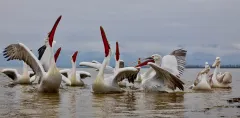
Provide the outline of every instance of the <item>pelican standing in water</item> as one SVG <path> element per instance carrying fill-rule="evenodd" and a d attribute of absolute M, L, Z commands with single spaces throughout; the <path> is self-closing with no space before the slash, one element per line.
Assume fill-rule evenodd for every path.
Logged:
<path fill-rule="evenodd" d="M 8 46 L 4 49 L 3 54 L 6 57 L 4 58 L 8 58 L 7 61 L 12 60 L 21 60 L 23 61 L 30 66 L 35 74 L 36 78 L 38 78 L 40 83 L 39 82 L 38 91 L 41 92 L 58 92 L 62 79 L 62 78 L 61 74 L 56 66 L 56 65 L 53 53 L 52 45 L 54 37 L 54 36 L 57 26 L 61 19 L 61 16 L 60 16 L 55 23 L 48 37 L 49 37 L 49 42 L 46 47 L 50 47 L 50 52 L 51 50 L 50 56 L 51 64 L 50 62 L 50 67 L 48 71 L 49 72 L 45 72 L 41 63 L 37 58 L 30 50 L 28 47 L 21 43 L 16 44 L 12 44 Z M 59 55 L 61 48 L 55 53 L 59 53 L 56 55 Z"/>
<path fill-rule="evenodd" d="M 190 89 L 197 90 L 211 90 L 211 87 L 209 79 L 210 77 L 209 78 L 210 67 L 208 63 L 209 62 L 205 62 L 205 68 L 201 71 L 199 72 L 195 81 L 194 80 L 194 84 L 189 87 Z"/>
<path fill-rule="evenodd" d="M 60 73 L 64 75 L 64 76 L 68 78 L 65 79 L 64 77 L 63 80 L 66 84 L 66 85 L 71 86 L 84 86 L 84 82 L 81 80 L 87 77 L 91 77 L 91 74 L 87 72 L 83 71 L 76 71 L 76 60 L 78 52 L 77 50 L 72 56 L 71 62 L 72 64 L 72 69 L 70 70 L 71 69 L 66 69 L 60 70 Z"/>
<path fill-rule="evenodd" d="M 212 66 L 213 67 L 215 67 L 215 69 L 210 82 L 211 82 L 212 87 L 225 88 L 231 87 L 230 86 L 230 85 L 232 81 L 232 77 L 231 73 L 227 72 L 221 73 L 220 70 L 220 64 L 221 62 L 220 57 L 216 57 L 216 59 Z"/>
<path fill-rule="evenodd" d="M 150 67 L 141 77 L 142 78 L 141 89 L 145 91 L 154 91 L 167 92 L 171 92 L 167 89 L 170 89 L 174 91 L 177 88 L 181 89 L 179 90 L 184 90 L 183 84 L 184 84 L 180 79 L 180 77 L 182 74 L 184 70 L 186 54 L 187 51 L 180 49 L 176 50 L 175 50 L 169 55 L 167 55 L 162 58 L 159 54 L 155 54 L 150 57 L 146 58 L 147 60 L 136 66 L 137 67 L 147 65 L 151 66 Z"/>
<path fill-rule="evenodd" d="M 28 66 L 24 61 L 23 64 L 23 73 L 21 74 L 18 73 L 17 69 L 7 68 L 2 70 L 1 72 L 8 76 L 10 78 L 14 81 L 11 85 L 22 84 L 33 84 L 31 83 L 35 80 L 34 79 L 30 79 L 30 77 L 34 75 L 34 73 L 30 71 L 28 71 Z"/>
<path fill-rule="evenodd" d="M 113 75 L 109 75 L 109 76 L 104 75 L 104 70 L 108 64 L 110 60 L 111 54 L 111 50 L 106 36 L 103 28 L 101 26 L 100 28 L 101 33 L 102 37 L 102 40 L 104 45 L 105 53 L 105 57 L 100 68 L 95 80 L 94 81 L 92 85 L 92 89 L 94 93 L 115 93 L 124 92 L 124 90 L 123 90 L 119 87 L 118 82 L 121 81 L 126 78 L 134 80 L 135 79 L 137 74 L 139 71 L 139 69 L 132 67 L 119 68 L 118 60 L 117 62 L 114 73 Z"/>

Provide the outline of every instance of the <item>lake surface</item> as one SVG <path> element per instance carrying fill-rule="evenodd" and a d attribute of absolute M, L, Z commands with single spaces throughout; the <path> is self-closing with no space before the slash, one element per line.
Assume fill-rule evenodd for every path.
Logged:
<path fill-rule="evenodd" d="M 19 85 L 12 88 L 6 85 L 12 81 L 9 78 L 5 77 L 1 74 L 0 93 L 0 116 L 5 118 L 9 117 L 13 118 L 14 117 L 40 117 L 81 118 L 108 118 L 106 117 L 122 118 L 126 117 L 133 118 L 146 118 L 169 117 L 204 118 L 211 117 L 240 117 L 240 102 L 231 102 L 231 98 L 240 98 L 240 69 L 221 69 L 221 71 L 228 71 L 232 73 L 233 78 L 232 89 L 215 89 L 209 92 L 203 91 L 193 91 L 188 89 L 195 79 L 197 74 L 201 69 L 187 69 L 181 78 L 185 83 L 185 88 L 184 92 L 170 93 L 146 93 L 138 91 L 128 90 L 130 91 L 120 94 L 93 94 L 91 91 L 91 85 L 96 76 L 97 72 L 93 69 L 85 69 L 81 68 L 77 70 L 84 70 L 89 72 L 92 74 L 92 78 L 87 78 L 83 80 L 87 86 L 82 88 L 80 87 L 70 87 L 64 86 L 60 90 L 58 94 L 41 94 L 36 92 L 36 85 L 25 86 Z M 143 72 L 147 69 L 142 69 L 141 72 Z M 211 72 L 213 72 L 212 68 Z"/>

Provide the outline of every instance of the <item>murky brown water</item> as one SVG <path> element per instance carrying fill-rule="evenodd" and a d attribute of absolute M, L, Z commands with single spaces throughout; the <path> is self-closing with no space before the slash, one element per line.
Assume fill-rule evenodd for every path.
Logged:
<path fill-rule="evenodd" d="M 236 99 L 227 101 L 232 98 L 240 98 L 240 69 L 223 69 L 220 71 L 228 71 L 232 73 L 233 77 L 232 89 L 216 89 L 210 92 L 206 92 L 202 91 L 194 92 L 186 88 L 192 84 L 199 69 L 187 69 L 182 78 L 185 83 L 185 92 L 175 93 L 147 93 L 132 91 L 126 92 L 122 94 L 95 94 L 91 93 L 91 82 L 95 79 L 97 72 L 92 69 L 78 69 L 81 70 L 86 70 L 92 74 L 92 78 L 88 78 L 83 81 L 88 85 L 84 88 L 76 87 L 65 87 L 57 94 L 40 94 L 35 91 L 35 85 L 29 86 L 23 86 L 19 85 L 12 88 L 6 86 L 11 80 L 0 75 L 1 79 L 0 88 L 0 117 L 60 117 L 64 118 L 66 117 L 91 118 L 95 117 L 99 118 L 114 117 L 114 118 L 131 117 L 135 118 L 138 117 L 146 118 L 165 117 L 186 117 L 192 118 L 215 117 L 240 117 L 240 103 Z"/>

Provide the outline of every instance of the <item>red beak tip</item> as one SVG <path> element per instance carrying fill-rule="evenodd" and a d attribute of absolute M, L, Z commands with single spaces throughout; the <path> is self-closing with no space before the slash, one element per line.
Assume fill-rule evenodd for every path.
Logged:
<path fill-rule="evenodd" d="M 116 60 L 118 61 L 120 57 L 119 46 L 117 41 L 116 43 Z"/>
<path fill-rule="evenodd" d="M 100 26 L 100 30 L 103 30 L 103 28 L 104 27 Z"/>
<path fill-rule="evenodd" d="M 56 62 L 61 51 L 61 47 L 59 48 L 58 49 L 55 54 L 54 56 L 55 62 Z"/>
<path fill-rule="evenodd" d="M 77 51 L 73 54 L 72 58 L 73 62 L 76 62 L 76 56 L 77 58 L 78 51 Z"/>

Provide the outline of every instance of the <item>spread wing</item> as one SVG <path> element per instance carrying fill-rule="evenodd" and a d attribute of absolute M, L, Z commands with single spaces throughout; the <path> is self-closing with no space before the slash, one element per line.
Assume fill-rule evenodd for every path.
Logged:
<path fill-rule="evenodd" d="M 83 71 L 78 71 L 75 73 L 79 74 L 81 79 L 84 79 L 88 77 L 91 77 L 91 74 L 89 72 Z"/>
<path fill-rule="evenodd" d="M 184 84 L 180 79 L 166 70 L 163 69 L 154 63 L 150 62 L 147 64 L 149 65 L 156 71 L 156 75 L 158 79 L 164 79 L 164 83 L 168 85 L 168 87 L 172 89 L 173 90 L 175 90 L 177 86 L 180 90 L 184 90 L 183 84 Z"/>
<path fill-rule="evenodd" d="M 101 63 L 95 60 L 92 60 L 92 63 L 102 64 Z"/>
<path fill-rule="evenodd" d="M 232 76 L 229 72 L 225 72 L 224 75 L 225 75 L 223 79 L 223 83 L 226 84 L 232 83 Z"/>
<path fill-rule="evenodd" d="M 91 68 L 95 68 L 95 69 L 99 70 L 102 64 L 100 63 L 86 62 L 80 62 L 79 65 L 82 66 L 86 66 Z M 110 66 L 106 66 L 105 70 L 109 71 L 113 71 L 114 69 Z"/>
<path fill-rule="evenodd" d="M 32 71 L 28 71 L 29 75 L 30 78 L 36 74 Z"/>
<path fill-rule="evenodd" d="M 60 73 L 66 77 L 67 79 L 68 77 L 68 75 L 70 71 L 70 69 L 63 69 L 59 71 L 61 72 Z"/>
<path fill-rule="evenodd" d="M 162 63 L 161 67 L 167 70 L 173 74 L 174 75 L 178 77 L 180 77 L 183 73 L 185 68 L 186 60 L 186 56 L 187 52 L 186 50 L 178 49 L 176 50 L 175 50 L 171 53 L 170 54 L 163 57 L 162 59 Z"/>
<path fill-rule="evenodd" d="M 21 60 L 25 62 L 26 64 L 30 66 L 30 67 L 36 75 L 37 76 L 42 76 L 44 72 L 43 68 L 40 62 L 37 58 L 30 50 L 30 49 L 23 44 L 21 43 L 17 43 L 19 44 L 12 44 L 8 46 L 4 49 L 3 54 L 7 60 L 7 61 L 12 60 Z"/>
<path fill-rule="evenodd" d="M 62 81 L 68 84 L 69 85 L 71 85 L 71 83 L 70 79 L 69 79 L 65 76 L 61 74 L 62 78 Z"/>
<path fill-rule="evenodd" d="M 125 79 L 126 77 L 128 79 L 129 83 L 134 83 L 134 81 L 136 78 L 139 71 L 139 68 L 131 67 L 124 67 L 126 68 L 122 68 L 118 69 L 118 72 L 115 76 L 113 82 L 117 83 Z"/>
<path fill-rule="evenodd" d="M 226 72 L 223 74 L 218 74 L 217 76 L 217 80 L 219 83 L 228 84 L 232 82 L 232 77 L 230 73 Z"/>
<path fill-rule="evenodd" d="M 97 63 L 87 62 L 80 62 L 79 65 L 81 66 L 85 66 L 97 69 L 100 69 L 101 65 L 101 63 Z"/>
<path fill-rule="evenodd" d="M 15 81 L 16 79 L 17 81 L 17 76 L 19 75 L 16 69 L 3 69 L 1 72 L 8 76 L 10 78 Z"/>

